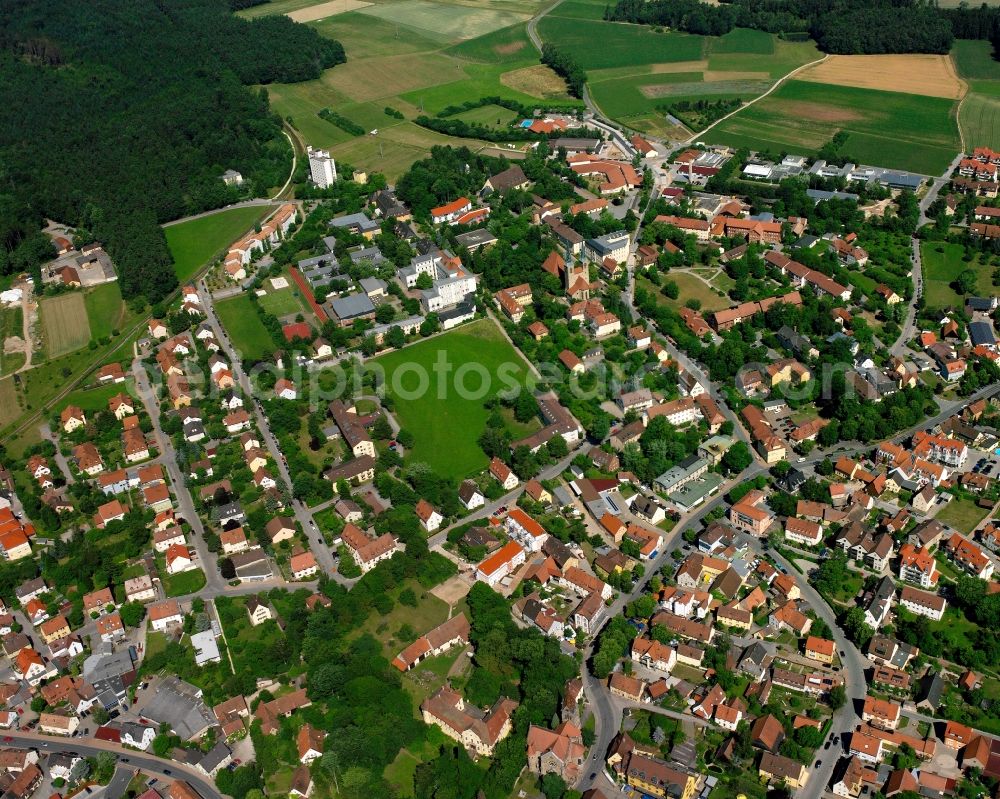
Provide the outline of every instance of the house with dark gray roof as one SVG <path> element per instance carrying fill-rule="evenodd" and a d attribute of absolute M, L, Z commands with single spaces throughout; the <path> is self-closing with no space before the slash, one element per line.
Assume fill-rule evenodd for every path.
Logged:
<path fill-rule="evenodd" d="M 368 295 L 364 293 L 358 292 L 344 296 L 329 299 L 326 304 L 332 315 L 340 322 L 341 326 L 348 326 L 358 319 L 366 319 L 373 318 L 375 313 L 375 307 Z"/>

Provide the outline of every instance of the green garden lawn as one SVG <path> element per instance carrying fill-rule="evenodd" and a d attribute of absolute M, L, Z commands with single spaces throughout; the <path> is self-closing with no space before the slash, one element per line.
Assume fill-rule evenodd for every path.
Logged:
<path fill-rule="evenodd" d="M 229 246 L 246 233 L 270 210 L 272 206 L 249 206 L 224 210 L 205 216 L 165 227 L 164 231 L 174 263 L 175 273 L 181 283 L 188 281 L 200 268 L 225 252 Z"/>
<path fill-rule="evenodd" d="M 84 299 L 92 337 L 100 339 L 111 335 L 112 331 L 118 328 L 122 318 L 123 306 L 120 288 L 117 281 L 100 285 L 86 292 Z"/>
<path fill-rule="evenodd" d="M 977 506 L 975 502 L 969 499 L 955 498 L 936 515 L 937 520 L 966 535 L 971 534 L 972 532 L 987 514 L 988 510 Z"/>
<path fill-rule="evenodd" d="M 964 300 L 950 285 L 963 270 L 970 269 L 976 273 L 978 282 L 978 295 L 987 296 L 993 291 L 992 282 L 992 267 L 981 266 L 976 259 L 969 262 L 964 261 L 965 250 L 962 245 L 929 241 L 921 243 L 921 260 L 926 306 L 933 308 L 952 308 L 961 309 L 964 305 Z"/>
<path fill-rule="evenodd" d="M 488 460 L 477 443 L 489 415 L 484 405 L 487 399 L 497 395 L 506 385 L 497 376 L 501 365 L 511 381 L 522 385 L 528 372 L 525 363 L 492 321 L 482 320 L 373 360 L 386 372 L 386 392 L 396 402 L 393 411 L 402 427 L 413 433 L 416 446 L 406 454 L 408 462 L 425 462 L 441 476 L 463 478 L 486 467 Z M 454 373 L 465 364 L 480 364 L 490 376 L 490 388 L 481 399 L 466 399 L 458 395 Z M 410 400 L 408 393 L 418 389 L 417 369 L 427 375 L 427 390 L 419 397 Z M 472 370 L 465 378 L 465 387 L 477 392 L 482 383 L 477 372 Z M 451 368 L 450 372 L 440 374 L 430 371 L 441 354 Z"/>
<path fill-rule="evenodd" d="M 241 357 L 247 359 L 259 359 L 275 351 L 275 345 L 267 329 L 260 320 L 250 298 L 244 294 L 216 303 L 215 309 L 231 340 Z"/>
<path fill-rule="evenodd" d="M 164 574 L 163 578 L 166 584 L 166 592 L 168 597 L 177 597 L 193 593 L 202 589 L 205 585 L 207 581 L 204 572 L 200 569 L 194 569 L 173 575 Z"/>

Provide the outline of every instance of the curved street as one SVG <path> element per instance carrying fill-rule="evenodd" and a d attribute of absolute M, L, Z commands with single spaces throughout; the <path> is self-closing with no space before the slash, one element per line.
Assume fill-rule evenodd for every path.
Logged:
<path fill-rule="evenodd" d="M 213 781 L 192 767 L 176 761 L 162 759 L 146 753 L 133 750 L 108 742 L 95 739 L 63 738 L 10 730 L 4 734 L 4 747 L 18 749 L 38 749 L 40 754 L 52 754 L 62 752 L 72 753 L 84 758 L 97 756 L 103 753 L 110 753 L 116 756 L 118 762 L 167 779 L 182 779 L 191 784 L 204 799 L 222 799 L 223 795 L 217 789 Z"/>

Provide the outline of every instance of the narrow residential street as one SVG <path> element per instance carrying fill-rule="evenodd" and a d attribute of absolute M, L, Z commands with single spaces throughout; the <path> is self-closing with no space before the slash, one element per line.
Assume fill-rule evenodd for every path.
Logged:
<path fill-rule="evenodd" d="M 280 478 L 291 493 L 292 481 L 286 461 L 270 428 L 258 395 L 243 368 L 241 358 L 233 346 L 227 332 L 218 318 L 204 282 L 202 282 L 198 293 L 209 323 L 215 330 L 222 350 L 230 364 L 235 378 L 247 400 L 245 406 L 253 417 L 265 445 L 278 471 Z M 306 506 L 294 497 L 291 501 L 291 507 L 321 570 L 335 580 L 346 586 L 352 585 L 354 581 L 344 578 L 335 568 L 334 556 Z"/>
<path fill-rule="evenodd" d="M 160 453 L 159 460 L 167 474 L 182 517 L 188 522 L 194 534 L 191 541 L 206 577 L 206 589 L 225 591 L 226 581 L 222 577 L 216 565 L 216 556 L 208 550 L 204 539 L 205 531 L 197 512 L 183 474 L 178 463 L 175 450 L 162 427 L 159 401 L 145 368 L 145 364 L 138 358 L 133 361 L 131 369 L 134 376 L 137 395 L 143 402 L 152 422 L 156 445 Z"/>

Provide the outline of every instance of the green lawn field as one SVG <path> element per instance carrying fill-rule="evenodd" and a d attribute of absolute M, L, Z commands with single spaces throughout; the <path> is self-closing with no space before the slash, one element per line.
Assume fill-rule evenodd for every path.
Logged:
<path fill-rule="evenodd" d="M 171 575 L 163 571 L 162 576 L 165 583 L 165 589 L 168 597 L 176 597 L 194 593 L 201 590 L 205 585 L 207 581 L 205 574 L 200 568 L 190 570 Z"/>
<path fill-rule="evenodd" d="M 979 79 L 1000 80 L 1000 62 L 994 59 L 990 42 L 983 40 L 965 40 L 959 39 L 954 42 L 951 54 L 956 66 L 958 73 L 962 78 L 971 79 Z"/>
<path fill-rule="evenodd" d="M 976 259 L 971 262 L 964 261 L 964 246 L 957 244 L 926 241 L 921 243 L 921 253 L 922 275 L 925 289 L 924 294 L 926 305 L 933 308 L 953 308 L 958 309 L 964 307 L 964 299 L 950 285 L 962 270 L 971 269 L 976 273 L 978 281 L 978 292 L 980 296 L 990 296 L 994 290 L 992 283 L 992 267 L 981 266 Z"/>
<path fill-rule="evenodd" d="M 677 299 L 673 300 L 663 294 L 660 289 L 646 278 L 639 278 L 639 285 L 648 291 L 655 297 L 658 304 L 666 305 L 675 309 L 681 309 L 689 299 L 698 299 L 701 303 L 701 312 L 706 313 L 722 310 L 730 307 L 733 303 L 725 296 L 720 296 L 708 285 L 702 280 L 695 276 L 679 271 L 673 270 L 663 277 L 663 285 L 672 281 L 678 285 L 679 295 Z"/>
<path fill-rule="evenodd" d="M 267 281 L 266 284 L 267 294 L 258 299 L 262 307 L 270 313 L 280 318 L 291 315 L 313 313 L 308 309 L 289 278 L 289 288 L 274 290 Z"/>
<path fill-rule="evenodd" d="M 518 116 L 514 111 L 498 105 L 490 104 L 459 113 L 450 118 L 462 120 L 470 124 L 479 124 L 501 129 L 507 128 Z"/>
<path fill-rule="evenodd" d="M 785 151 L 807 155 L 814 153 L 839 130 L 848 131 L 849 137 L 842 151 L 858 162 L 934 175 L 940 174 L 951 161 L 960 146 L 954 115 L 955 102 L 947 99 L 791 80 L 783 84 L 775 92 L 715 127 L 705 135 L 709 142 L 774 152 Z"/>
<path fill-rule="evenodd" d="M 120 288 L 117 281 L 100 285 L 88 290 L 84 296 L 84 300 L 92 336 L 96 338 L 102 338 L 111 335 L 113 330 L 119 327 L 124 310 Z"/>
<path fill-rule="evenodd" d="M 415 447 L 406 455 L 409 462 L 425 462 L 443 476 L 461 478 L 483 469 L 489 462 L 477 443 L 489 415 L 483 403 L 506 387 L 497 375 L 505 374 L 518 385 L 527 377 L 526 365 L 492 321 L 482 320 L 376 359 L 372 363 L 385 372 L 386 392 L 396 400 L 394 411 L 401 425 L 415 435 Z M 465 364 L 480 365 L 490 377 L 489 389 L 481 399 L 466 399 L 461 396 L 454 378 L 457 370 Z M 465 378 L 465 388 L 476 392 L 483 383 L 478 371 L 471 371 Z M 448 373 L 429 371 L 440 357 L 452 368 Z M 422 387 L 417 372 L 426 375 L 426 390 L 413 398 L 409 394 Z"/>
<path fill-rule="evenodd" d="M 532 60 L 536 55 L 528 37 L 525 23 L 519 23 L 512 26 L 500 29 L 476 38 L 464 41 L 445 50 L 446 54 L 465 59 L 487 63 L 508 64 Z"/>
<path fill-rule="evenodd" d="M 398 2 L 381 3 L 361 9 L 360 13 L 414 28 L 423 34 L 455 40 L 472 39 L 527 20 L 527 15 L 489 8 L 431 2 L 424 0 L 402 0 Z"/>
<path fill-rule="evenodd" d="M 248 206 L 224 210 L 194 219 L 165 227 L 164 231 L 173 260 L 177 278 L 182 283 L 190 280 L 197 271 L 215 258 L 222 256 L 230 245 L 251 229 L 273 207 L 269 206 Z"/>
<path fill-rule="evenodd" d="M 87 345 L 91 338 L 91 334 L 84 297 L 80 290 L 69 293 L 45 298 L 39 302 L 42 324 L 42 328 L 46 343 L 46 353 L 51 359 L 74 352 Z"/>
<path fill-rule="evenodd" d="M 817 59 L 820 55 L 813 42 L 785 42 L 771 34 L 745 29 L 735 29 L 722 37 L 704 37 L 704 57 L 699 60 L 652 64 L 636 60 L 631 65 L 588 71 L 588 83 L 592 98 L 604 113 L 630 127 L 655 135 L 671 135 L 665 120 L 665 107 L 680 101 L 737 99 L 748 101 L 767 91 L 778 78 L 801 66 Z"/>
<path fill-rule="evenodd" d="M 21 307 L 0 309 L 0 342 L 10 337 L 23 338 L 24 333 L 23 326 L 23 311 Z M 25 356 L 23 352 L 3 352 L 0 347 L 0 375 L 9 375 L 25 364 Z"/>
<path fill-rule="evenodd" d="M 92 412 L 100 410 L 107 410 L 109 398 L 121 393 L 131 394 L 132 382 L 128 381 L 124 384 L 111 384 L 72 392 L 66 396 L 59 406 L 60 410 L 69 405 L 75 405 L 88 412 Z"/>
<path fill-rule="evenodd" d="M 642 64 L 694 61 L 702 58 L 705 45 L 705 37 L 671 32 L 655 33 L 651 27 L 559 16 L 559 6 L 553 13 L 543 18 L 538 25 L 539 34 L 543 40 L 574 54 L 583 69 L 596 69 L 620 67 Z"/>
<path fill-rule="evenodd" d="M 215 303 L 215 309 L 231 340 L 242 358 L 254 360 L 262 358 L 273 353 L 276 348 L 270 334 L 260 320 L 250 298 L 244 294 Z"/>

